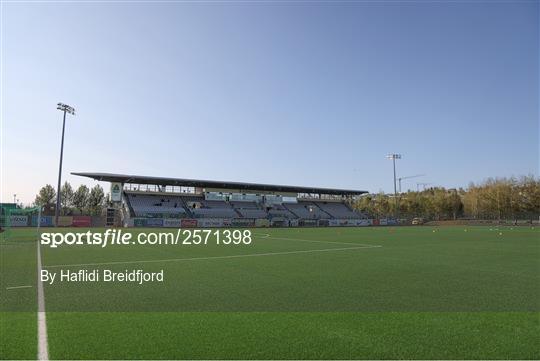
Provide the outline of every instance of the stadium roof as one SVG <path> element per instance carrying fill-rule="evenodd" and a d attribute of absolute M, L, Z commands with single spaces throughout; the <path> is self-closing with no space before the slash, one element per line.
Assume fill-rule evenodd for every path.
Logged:
<path fill-rule="evenodd" d="M 254 183 L 232 182 L 175 178 L 171 178 L 144 176 L 117 174 L 105 173 L 73 172 L 70 174 L 91 178 L 100 181 L 141 184 L 146 184 L 168 186 L 178 186 L 204 188 L 229 189 L 236 189 L 250 191 L 285 192 L 290 193 L 331 194 L 329 195 L 360 195 L 368 192 L 361 190 L 354 190 L 327 188 L 306 187 L 300 186 L 275 185 Z"/>

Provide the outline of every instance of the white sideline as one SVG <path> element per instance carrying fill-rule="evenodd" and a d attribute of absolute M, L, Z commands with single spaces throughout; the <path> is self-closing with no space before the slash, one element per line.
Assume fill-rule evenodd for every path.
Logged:
<path fill-rule="evenodd" d="M 93 263 L 73 264 L 69 264 L 45 266 L 45 268 L 72 267 L 92 266 L 115 265 L 127 264 L 150 263 L 175 262 L 220 259 L 226 259 L 250 257 L 257 257 L 270 256 L 294 254 L 311 253 L 321 252 L 342 251 L 359 249 L 376 248 L 383 247 L 378 245 L 363 245 L 363 246 L 339 248 L 320 249 L 312 250 L 303 250 L 279 252 L 264 253 L 244 254 L 239 255 L 217 256 L 204 257 L 182 258 L 170 259 L 148 260 L 122 261 L 113 262 Z"/>
<path fill-rule="evenodd" d="M 38 304 L 38 313 L 37 317 L 38 329 L 38 351 L 37 360 L 49 360 L 47 330 L 46 324 L 45 303 L 43 284 L 40 277 L 42 268 L 41 254 L 40 249 L 40 243 L 38 239 L 37 246 L 37 258 L 38 278 L 37 282 Z"/>

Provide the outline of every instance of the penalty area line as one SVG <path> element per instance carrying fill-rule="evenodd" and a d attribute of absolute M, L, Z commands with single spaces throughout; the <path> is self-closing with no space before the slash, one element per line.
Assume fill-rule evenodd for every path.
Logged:
<path fill-rule="evenodd" d="M 120 261 L 114 262 L 92 263 L 70 264 L 56 265 L 44 266 L 44 268 L 75 267 L 96 266 L 118 265 L 129 264 L 154 263 L 175 262 L 221 259 L 228 259 L 252 257 L 259 257 L 272 256 L 296 254 L 330 252 L 335 251 L 333 252 L 352 250 L 375 248 L 379 248 L 383 246 L 375 245 L 370 245 L 368 246 L 347 247 L 341 248 L 334 248 L 310 250 L 302 250 L 279 252 L 245 254 L 238 255 L 218 256 L 203 257 L 183 258 L 168 259 L 150 260 Z"/>
<path fill-rule="evenodd" d="M 6 287 L 6 290 L 21 289 L 34 287 L 30 285 L 21 285 L 23 286 L 18 286 Z"/>
<path fill-rule="evenodd" d="M 260 236 L 260 238 L 267 239 L 285 240 L 290 241 L 304 242 L 315 243 L 336 244 L 348 245 L 361 246 L 376 246 L 374 245 L 348 242 L 334 241 L 315 240 L 305 239 L 292 238 L 284 237 L 279 237 L 271 236 L 271 235 L 267 233 L 263 234 L 254 233 L 255 236 Z"/>

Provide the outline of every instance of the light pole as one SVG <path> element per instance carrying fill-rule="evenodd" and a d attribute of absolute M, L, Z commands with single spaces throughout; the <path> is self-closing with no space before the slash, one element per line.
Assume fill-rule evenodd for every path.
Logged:
<path fill-rule="evenodd" d="M 16 203 L 16 194 L 13 194 L 14 199 L 14 203 Z"/>
<path fill-rule="evenodd" d="M 395 216 L 397 220 L 398 210 L 398 202 L 397 191 L 396 170 L 396 164 L 395 166 L 396 159 L 401 159 L 401 154 L 397 154 L 393 153 L 392 154 L 388 154 L 385 158 L 390 159 L 393 161 L 393 176 L 394 188 L 395 208 Z"/>
<path fill-rule="evenodd" d="M 66 114 L 68 113 L 75 116 L 75 109 L 68 105 L 61 103 L 57 103 L 57 109 L 63 112 L 63 122 L 61 142 L 59 169 L 58 181 L 56 202 L 55 213 L 55 225 L 58 226 L 58 221 L 60 209 L 61 195 L 60 196 L 61 190 L 61 178 L 62 168 L 63 154 L 64 138 L 65 128 Z"/>

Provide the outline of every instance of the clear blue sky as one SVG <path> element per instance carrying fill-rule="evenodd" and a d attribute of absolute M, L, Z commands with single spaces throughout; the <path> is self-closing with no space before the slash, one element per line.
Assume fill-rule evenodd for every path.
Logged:
<path fill-rule="evenodd" d="M 385 155 L 391 151 L 404 154 L 398 165 L 398 176 L 426 173 L 426 177 L 404 183 L 404 188 L 416 188 L 417 180 L 454 188 L 492 176 L 539 174 L 539 5 L 538 1 L 483 2 L 304 3 L 100 3 L 2 3 L 2 201 L 12 201 L 14 192 L 22 202 L 31 202 L 39 188 L 48 182 L 56 187 L 62 114 L 55 109 L 58 101 L 73 105 L 79 113 L 67 123 L 63 177 L 76 185 L 94 183 L 68 174 L 73 171 L 98 171 L 163 176 L 364 189 L 374 192 L 392 190 L 392 167 Z"/>

